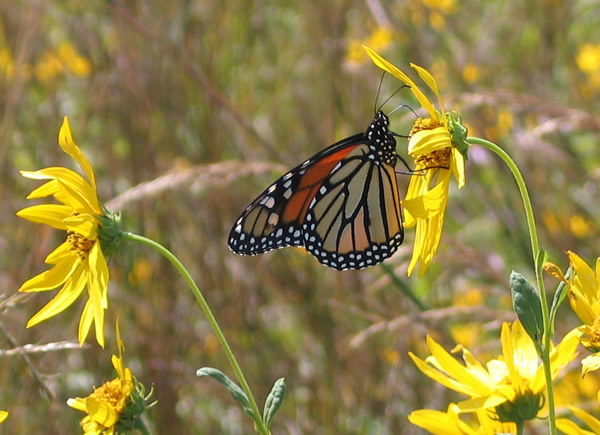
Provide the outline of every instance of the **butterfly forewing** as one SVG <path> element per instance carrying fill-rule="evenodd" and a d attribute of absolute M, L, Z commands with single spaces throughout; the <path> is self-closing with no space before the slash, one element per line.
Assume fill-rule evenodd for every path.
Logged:
<path fill-rule="evenodd" d="M 252 255 L 287 246 L 303 246 L 323 264 L 340 270 L 358 269 L 379 263 L 393 254 L 403 239 L 402 221 L 397 181 L 394 169 L 396 161 L 395 140 L 389 130 L 387 116 L 379 112 L 365 133 L 353 136 L 334 144 L 290 171 L 272 184 L 247 207 L 230 232 L 229 246 L 235 253 Z"/>

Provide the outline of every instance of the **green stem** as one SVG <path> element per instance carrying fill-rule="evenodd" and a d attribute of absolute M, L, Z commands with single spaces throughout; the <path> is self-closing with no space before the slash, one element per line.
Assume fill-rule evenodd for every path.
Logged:
<path fill-rule="evenodd" d="M 145 237 L 128 232 L 123 232 L 122 237 L 126 240 L 136 241 L 147 245 L 153 248 L 166 257 L 175 267 L 181 274 L 191 289 L 206 317 L 224 351 L 229 362 L 240 384 L 248 399 L 251 408 L 256 417 L 255 422 L 255 428 L 260 434 L 267 435 L 270 433 L 264 424 L 262 417 L 249 386 L 237 361 L 225 337 L 204 297 L 187 270 L 175 255 L 158 243 Z"/>
<path fill-rule="evenodd" d="M 541 300 L 544 331 L 542 350 L 542 358 L 545 376 L 549 411 L 549 425 L 551 434 L 556 435 L 555 415 L 555 411 L 550 361 L 550 351 L 551 329 L 549 311 L 542 271 L 542 264 L 538 260 L 538 256 L 540 251 L 532 205 L 526 186 L 525 182 L 517 166 L 509 155 L 501 148 L 497 145 L 484 139 L 473 137 L 467 137 L 467 142 L 480 145 L 490 150 L 498 155 L 510 169 L 516 181 L 520 191 L 524 206 L 527 220 L 531 243 L 533 260 L 540 300 Z"/>
<path fill-rule="evenodd" d="M 430 309 L 412 290 L 409 286 L 396 275 L 391 267 L 384 263 L 382 263 L 381 266 L 385 272 L 389 275 L 393 283 L 399 288 L 401 292 L 405 295 L 422 311 L 426 311 Z"/>

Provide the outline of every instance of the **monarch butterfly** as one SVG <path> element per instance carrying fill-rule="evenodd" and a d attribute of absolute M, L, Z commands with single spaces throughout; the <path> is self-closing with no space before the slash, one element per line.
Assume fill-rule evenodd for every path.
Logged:
<path fill-rule="evenodd" d="M 256 255 L 287 246 L 305 247 L 320 263 L 338 270 L 360 269 L 380 263 L 392 255 L 403 241 L 404 233 L 395 165 L 397 161 L 395 133 L 389 131 L 389 119 L 383 112 L 378 111 L 366 131 L 344 139 L 328 147 L 291 170 L 270 185 L 247 207 L 231 229 L 228 240 L 229 248 L 235 253 L 245 255 Z"/>

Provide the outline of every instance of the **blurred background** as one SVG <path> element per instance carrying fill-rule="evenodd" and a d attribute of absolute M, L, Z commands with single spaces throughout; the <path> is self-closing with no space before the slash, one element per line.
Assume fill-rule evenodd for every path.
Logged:
<path fill-rule="evenodd" d="M 533 201 L 542 245 L 556 263 L 566 268 L 565 250 L 572 249 L 593 265 L 598 254 L 600 131 L 600 40 L 597 1 L 543 0 L 539 1 L 369 0 L 289 1 L 257 0 L 89 1 L 1 0 L 0 5 L 0 208 L 0 309 L 0 408 L 10 411 L 1 433 L 79 433 L 83 414 L 66 406 L 67 398 L 88 395 L 94 387 L 115 377 L 109 358 L 116 350 L 113 325 L 119 315 L 126 363 L 159 401 L 146 420 L 153 433 L 208 434 L 251 434 L 253 426 L 230 395 L 213 380 L 194 376 L 198 367 L 213 366 L 234 377 L 212 331 L 183 280 L 165 260 L 146 247 L 129 243 L 110 262 L 111 279 L 106 323 L 107 345 L 103 352 L 91 336 L 83 349 L 62 343 L 75 341 L 84 298 L 60 315 L 27 330 L 25 322 L 55 294 L 16 295 L 23 281 L 45 270 L 44 257 L 62 241 L 65 234 L 17 218 L 14 212 L 30 204 L 24 197 L 39 184 L 21 177 L 18 171 L 53 166 L 76 167 L 56 144 L 63 116 L 69 116 L 74 138 L 95 167 L 101 201 L 122 212 L 125 229 L 156 239 L 174 251 L 193 274 L 232 345 L 260 407 L 276 378 L 285 376 L 289 392 L 272 428 L 276 434 L 421 434 L 405 417 L 413 410 L 427 407 L 445 411 L 449 401 L 464 399 L 421 375 L 408 358 L 407 351 L 426 357 L 425 335 L 430 333 L 448 349 L 461 342 L 483 361 L 498 355 L 500 322 L 513 319 L 507 278 L 513 268 L 533 279 L 529 240 L 521 200 L 511 174 L 496 157 L 478 146 L 470 149 L 465 189 L 452 188 L 441 247 L 425 276 L 405 277 L 415 232 L 408 230 L 403 248 L 385 264 L 395 271 L 397 283 L 379 266 L 360 271 L 339 272 L 323 267 L 302 250 L 289 248 L 255 257 L 236 256 L 227 249 L 227 234 L 244 207 L 276 177 L 333 142 L 364 130 L 371 120 L 381 73 L 364 55 L 360 46 L 365 43 L 408 72 L 410 61 L 426 67 L 435 75 L 448 109 L 461 111 L 472 135 L 495 141 L 509 152 L 524 173 Z M 576 363 L 558 393 L 559 406 L 583 402 L 597 412 L 598 375 L 591 373 L 580 387 L 579 367 Z M 406 135 L 415 116 L 403 108 L 392 115 L 392 130 Z M 566 304 L 559 312 L 557 339 L 579 323 Z M 402 90 L 383 107 L 386 112 L 403 103 L 420 110 L 410 91 Z M 432 309 L 422 314 L 400 290 L 403 285 L 419 295 Z M 388 75 L 383 81 L 379 104 L 401 84 Z M 26 344 L 44 345 L 45 352 L 20 353 Z M 399 140 L 398 153 L 407 158 L 405 140 Z M 400 175 L 401 195 L 405 192 L 409 177 Z M 542 424 L 530 433 L 545 433 Z M 557 283 L 548 277 L 549 290 Z"/>

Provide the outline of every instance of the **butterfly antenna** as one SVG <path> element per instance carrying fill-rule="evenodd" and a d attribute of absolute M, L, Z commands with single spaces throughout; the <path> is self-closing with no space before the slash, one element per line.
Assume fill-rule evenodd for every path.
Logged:
<path fill-rule="evenodd" d="M 383 71 L 381 77 L 378 87 L 376 97 L 374 104 L 374 116 L 377 112 L 377 103 L 380 92 L 382 85 L 383 79 L 385 75 L 385 71 Z"/>
<path fill-rule="evenodd" d="M 398 106 L 394 109 L 387 115 L 388 117 L 390 116 L 396 111 L 402 108 L 406 108 L 410 110 L 415 116 L 418 120 L 419 117 L 417 113 L 408 105 L 407 104 L 403 104 Z M 407 86 L 409 85 L 404 85 Z"/>
<path fill-rule="evenodd" d="M 378 111 L 392 98 L 400 91 L 405 88 L 410 88 L 410 86 L 405 84 L 399 88 L 382 103 L 379 107 Z"/>

